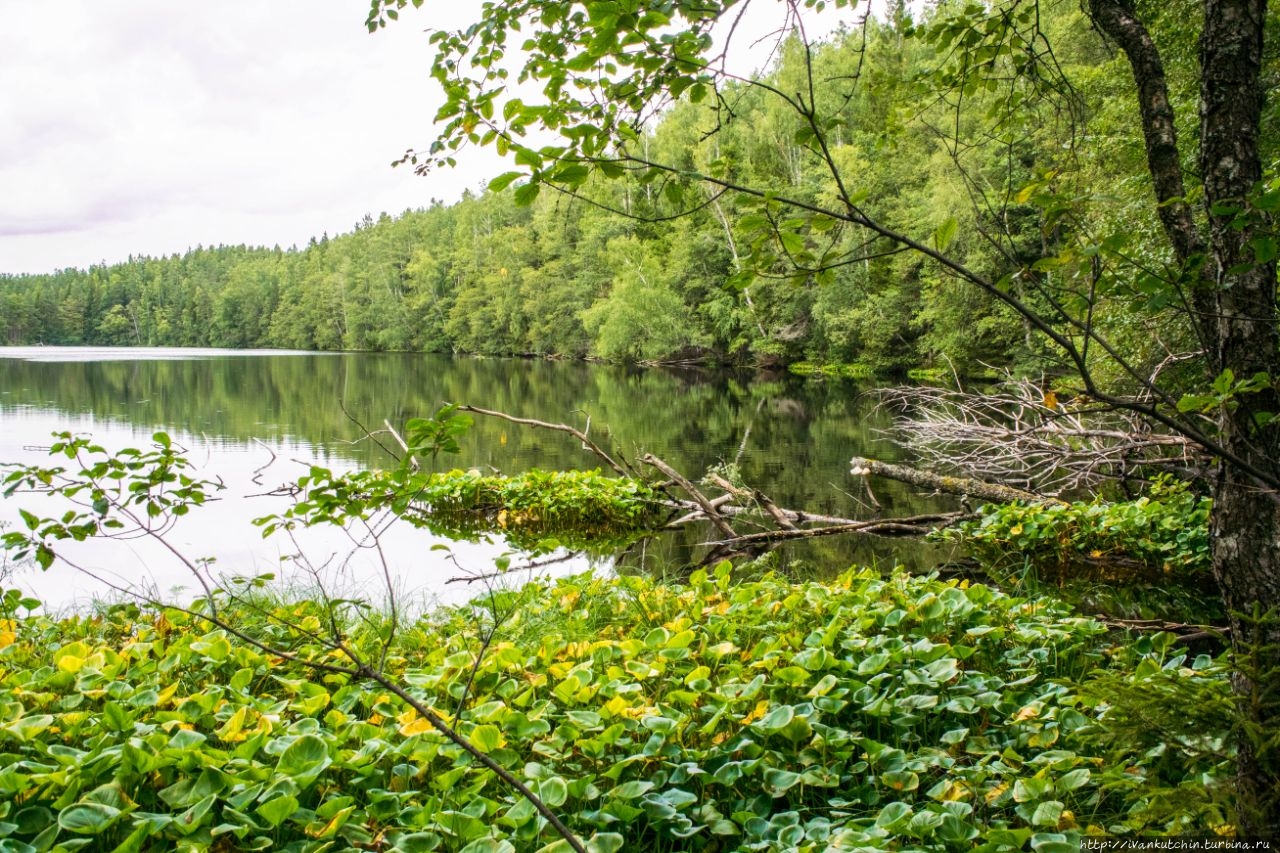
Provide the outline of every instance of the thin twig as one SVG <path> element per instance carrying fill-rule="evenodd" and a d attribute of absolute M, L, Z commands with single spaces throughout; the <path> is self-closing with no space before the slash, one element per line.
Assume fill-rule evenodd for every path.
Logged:
<path fill-rule="evenodd" d="M 468 405 L 458 405 L 457 410 L 505 420 L 509 422 L 567 433 L 579 439 L 583 446 L 598 457 L 622 477 L 633 478 L 634 473 L 615 460 L 588 437 L 585 433 L 571 426 L 512 416 L 505 413 L 483 409 Z"/>

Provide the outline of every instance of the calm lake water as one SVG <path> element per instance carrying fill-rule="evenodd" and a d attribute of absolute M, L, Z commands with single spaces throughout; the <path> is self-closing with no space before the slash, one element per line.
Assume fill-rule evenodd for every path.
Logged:
<path fill-rule="evenodd" d="M 214 558 L 221 573 L 297 575 L 291 557 L 302 549 L 313 565 L 325 565 L 322 582 L 366 595 L 385 586 L 383 569 L 363 559 L 348 560 L 352 543 L 338 536 L 313 535 L 301 543 L 262 539 L 250 519 L 284 509 L 283 499 L 262 495 L 304 474 L 312 462 L 337 469 L 392 465 L 393 459 L 364 432 L 433 413 L 445 401 L 587 428 L 595 441 L 632 459 L 649 451 L 694 476 L 719 463 L 735 463 L 747 482 L 764 490 L 781 505 L 847 517 L 870 517 L 861 485 L 848 475 L 848 459 L 855 454 L 897 460 L 903 453 L 888 436 L 889 419 L 856 384 L 802 380 L 786 375 L 630 368 L 574 362 L 463 358 L 417 354 L 333 354 L 199 350 L 40 348 L 0 348 L 0 462 L 40 462 L 55 430 L 89 433 L 111 449 L 146 445 L 155 430 L 164 430 L 189 451 L 204 477 L 220 477 L 229 485 L 221 500 L 188 516 L 174 532 L 173 543 L 193 558 Z M 412 528 L 393 532 L 387 540 L 393 584 L 401 594 L 423 601 L 456 601 L 477 593 L 475 585 L 447 581 L 469 572 L 484 573 L 507 548 L 502 542 L 448 543 Z M 443 459 L 441 466 L 516 472 L 532 468 L 596 468 L 600 463 L 568 436 L 478 417 L 460 456 Z M 77 562 L 122 584 L 146 584 L 164 592 L 193 586 L 188 570 L 158 550 L 136 541 L 112 548 L 98 543 L 74 551 Z M 104 595 L 110 588 L 64 566 L 44 574 L 28 567 L 10 567 L 5 586 L 21 586 L 53 605 L 66 606 Z M 837 572 L 854 562 L 920 561 L 919 551 L 862 536 L 823 541 L 802 555 Z M 876 495 L 887 515 L 903 515 L 933 508 L 905 488 L 877 482 Z M 0 521 L 16 523 L 18 503 L 34 506 L 29 496 L 0 502 Z M 582 571 L 585 560 L 560 564 L 558 571 Z"/>

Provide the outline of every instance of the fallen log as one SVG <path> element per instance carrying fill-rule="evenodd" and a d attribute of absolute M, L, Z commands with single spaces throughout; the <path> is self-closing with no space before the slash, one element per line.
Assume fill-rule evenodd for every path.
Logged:
<path fill-rule="evenodd" d="M 1012 487 L 969 478 L 942 475 L 897 464 L 882 462 L 863 457 L 852 457 L 851 462 L 851 474 L 864 477 L 878 476 L 945 493 L 1001 502 L 1025 501 L 1039 503 L 1064 503 L 1060 500 Z"/>
<path fill-rule="evenodd" d="M 739 536 L 732 539 L 705 543 L 718 548 L 740 548 L 747 546 L 851 533 L 860 533 L 887 537 L 902 536 L 915 537 L 922 536 L 939 527 L 943 527 L 973 516 L 963 512 L 954 512 L 899 518 L 852 521 L 817 528 L 768 530 Z"/>

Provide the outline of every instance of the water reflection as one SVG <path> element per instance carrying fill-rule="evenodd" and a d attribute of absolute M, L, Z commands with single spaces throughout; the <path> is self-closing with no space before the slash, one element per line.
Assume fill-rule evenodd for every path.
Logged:
<path fill-rule="evenodd" d="M 810 383 L 787 376 L 708 371 L 667 371 L 567 362 L 462 358 L 414 354 L 249 353 L 201 350 L 84 350 L 57 348 L 0 349 L 0 461 L 37 461 L 53 430 L 85 431 L 113 448 L 146 443 L 154 429 L 165 429 L 186 445 L 206 474 L 226 479 L 231 497 L 190 517 L 179 531 L 182 546 L 236 573 L 274 571 L 293 546 L 258 541 L 247 520 L 276 510 L 279 499 L 247 497 L 299 476 L 312 461 L 336 468 L 387 465 L 389 442 L 372 440 L 365 433 L 432 412 L 446 401 L 466 403 L 523 417 L 566 422 L 588 430 L 598 444 L 632 458 L 648 451 L 695 475 L 716 464 L 729 464 L 783 505 L 834 515 L 867 516 L 868 509 L 846 469 L 853 454 L 895 461 L 901 452 L 886 436 L 889 418 L 855 387 L 844 383 Z M 599 462 L 566 436 L 479 418 L 459 457 L 443 458 L 438 465 L 513 472 L 534 468 L 595 468 Z M 461 598 L 467 592 L 443 582 L 459 568 L 445 553 L 431 551 L 424 531 L 394 533 L 395 583 L 420 597 Z M 890 543 L 844 537 L 811 544 L 802 553 L 837 572 L 852 562 L 918 557 Z M 101 567 L 139 566 L 161 589 L 190 580 L 136 547 L 123 553 L 93 552 L 93 562 Z M 902 515 L 933 509 L 903 487 L 877 485 L 882 512 Z M 505 549 L 502 543 L 453 545 L 456 562 L 480 571 Z M 26 579 L 42 595 L 61 602 L 73 599 L 80 579 L 41 577 Z M 690 534 L 630 560 L 651 568 L 677 550 L 696 546 L 699 534 Z M 313 560 L 340 563 L 344 542 L 316 542 Z M 378 580 L 375 569 L 349 569 L 347 581 L 365 589 Z M 0 518 L 17 518 L 11 501 L 0 507 Z M 254 471 L 271 462 L 254 483 Z"/>

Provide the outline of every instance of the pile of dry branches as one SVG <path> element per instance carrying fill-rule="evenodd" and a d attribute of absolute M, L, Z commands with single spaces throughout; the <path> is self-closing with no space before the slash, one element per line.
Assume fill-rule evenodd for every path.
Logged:
<path fill-rule="evenodd" d="M 1107 483 L 1119 483 L 1124 489 L 1149 479 L 1155 472 L 1172 472 L 1184 477 L 1198 475 L 1207 463 L 1201 452 L 1183 436 L 1157 432 L 1133 414 L 1080 397 L 1064 400 L 1031 380 L 1009 380 L 983 393 L 936 387 L 903 387 L 882 391 L 884 404 L 899 412 L 894 422 L 900 437 L 915 453 L 925 469 L 957 472 L 985 481 L 1000 483 L 1048 497 L 1095 489 Z"/>

